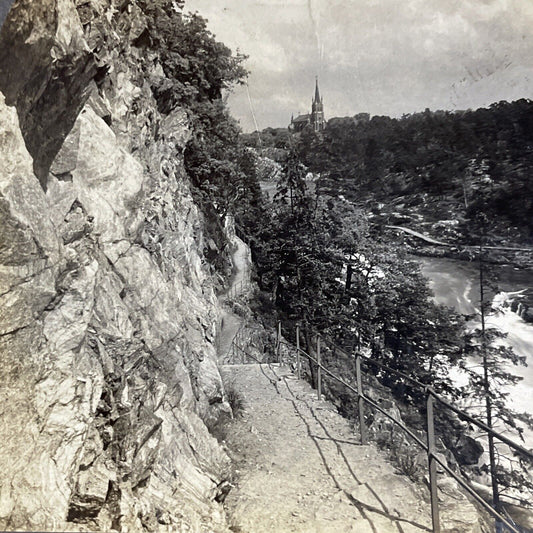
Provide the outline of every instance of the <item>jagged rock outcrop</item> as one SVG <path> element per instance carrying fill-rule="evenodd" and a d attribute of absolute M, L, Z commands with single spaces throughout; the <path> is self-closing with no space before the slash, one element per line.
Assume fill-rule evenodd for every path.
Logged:
<path fill-rule="evenodd" d="M 0 33 L 0 384 L 0 425 L 3 443 L 0 449 L 0 529 L 163 531 L 226 531 L 224 515 L 215 500 L 226 475 L 228 459 L 206 427 L 229 413 L 215 359 L 215 329 L 219 312 L 209 268 L 203 257 L 202 217 L 192 199 L 183 166 L 183 150 L 189 134 L 186 112 L 179 110 L 164 116 L 158 112 L 150 84 L 151 76 L 162 76 L 156 53 L 132 45 L 147 24 L 138 3 L 125 0 L 16 0 Z"/>
<path fill-rule="evenodd" d="M 529 288 L 514 295 L 510 302 L 510 306 L 511 310 L 517 314 L 525 321 L 529 323 L 533 323 L 533 289 Z"/>

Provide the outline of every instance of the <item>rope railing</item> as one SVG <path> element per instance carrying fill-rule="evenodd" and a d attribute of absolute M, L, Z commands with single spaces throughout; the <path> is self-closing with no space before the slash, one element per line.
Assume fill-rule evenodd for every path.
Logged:
<path fill-rule="evenodd" d="M 251 343 L 258 347 L 261 352 L 265 352 L 265 346 L 262 334 L 265 331 L 263 327 L 253 324 L 250 320 L 250 314 L 244 317 L 233 335 L 230 345 L 224 354 L 222 354 L 222 361 L 225 362 L 235 359 L 237 350 L 244 354 L 244 348 L 242 347 L 244 343 Z M 258 361 L 252 355 L 248 353 L 248 355 Z M 245 362 L 243 357 L 243 363 Z"/>
<path fill-rule="evenodd" d="M 437 464 L 452 478 L 504 527 L 511 533 L 522 533 L 518 526 L 507 516 L 491 505 L 441 459 L 437 453 L 436 439 L 434 425 L 434 415 L 435 403 L 449 409 L 461 418 L 473 424 L 502 442 L 526 459 L 533 461 L 533 453 L 464 412 L 440 396 L 430 387 L 391 367 L 359 355 L 355 355 L 356 369 L 356 386 L 351 385 L 324 365 L 321 358 L 321 336 L 316 334 L 316 357 L 312 356 L 300 347 L 300 327 L 296 326 L 296 347 L 282 338 L 281 322 L 277 324 L 275 351 L 278 363 L 282 364 L 282 345 L 296 352 L 296 372 L 299 379 L 301 375 L 301 356 L 305 358 L 316 367 L 316 384 L 318 400 L 322 400 L 322 374 L 329 377 L 342 385 L 357 397 L 359 426 L 362 444 L 367 444 L 367 430 L 363 406 L 367 404 L 388 418 L 427 453 L 432 523 L 434 533 L 442 533 L 439 512 L 437 477 Z M 363 373 L 361 363 L 370 364 L 408 380 L 421 390 L 426 396 L 426 429 L 427 441 L 425 442 L 402 422 L 389 413 L 363 391 Z M 247 356 L 261 364 L 265 363 L 252 356 L 240 343 L 237 335 L 234 339 L 235 348 L 242 353 L 242 361 L 245 362 Z M 349 357 L 345 350 L 333 344 L 336 350 Z"/>
<path fill-rule="evenodd" d="M 431 394 L 435 400 L 454 412 L 463 419 L 475 425 L 487 433 L 490 433 L 522 455 L 533 460 L 533 453 L 502 434 L 496 431 L 474 417 L 463 411 L 435 392 L 430 385 L 421 382 L 396 369 L 390 367 L 384 364 L 367 357 L 358 356 L 363 363 L 373 365 L 403 378 L 409 381 L 423 390 Z M 356 393 L 358 392 L 351 386 L 328 370 L 323 367 L 323 370 L 352 391 Z M 330 341 L 331 346 L 348 358 L 349 357 L 345 350 L 337 345 Z M 316 360 L 304 351 L 299 348 L 300 353 L 304 354 L 316 364 Z M 281 343 L 294 349 L 294 346 L 285 341 L 281 341 Z"/>
<path fill-rule="evenodd" d="M 233 337 L 230 345 L 227 354 L 225 354 L 225 359 L 229 359 L 233 354 L 233 359 L 235 356 L 235 349 L 239 346 L 242 341 L 242 337 L 244 330 L 246 326 L 246 321 L 243 321 L 235 333 Z"/>
<path fill-rule="evenodd" d="M 488 434 L 490 434 L 517 451 L 523 455 L 533 458 L 531 452 L 527 450 L 504 435 L 496 431 L 452 404 L 448 401 L 437 394 L 427 385 L 398 370 L 392 368 L 384 364 L 366 357 L 361 359 L 364 363 L 373 365 L 388 372 L 396 375 L 408 381 L 422 390 L 428 390 L 436 400 L 459 416 L 460 418 L 473 424 Z M 346 357 L 349 357 L 345 350 L 328 339 L 333 348 L 340 352 Z"/>
<path fill-rule="evenodd" d="M 401 422 L 388 413 L 378 404 L 366 396 L 367 402 L 389 419 L 395 423 L 424 449 L 427 451 L 427 445 L 406 426 Z M 355 394 L 358 395 L 358 389 L 349 384 L 341 378 L 336 375 L 303 350 L 298 350 L 325 373 Z M 289 347 L 293 347 L 288 343 L 281 340 L 281 344 Z M 321 389 L 319 395 L 321 400 L 322 393 Z"/>
<path fill-rule="evenodd" d="M 490 434 L 502 442 L 506 444 L 521 455 L 533 461 L 533 453 L 502 434 L 496 431 L 485 424 L 464 412 L 437 394 L 429 387 L 429 392 L 434 398 L 436 400 L 447 408 L 456 413 L 461 418 L 475 425 L 488 434 Z"/>

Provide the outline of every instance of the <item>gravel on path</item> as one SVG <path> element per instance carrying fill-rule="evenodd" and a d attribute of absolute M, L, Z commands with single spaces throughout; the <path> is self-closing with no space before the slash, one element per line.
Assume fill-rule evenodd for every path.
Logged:
<path fill-rule="evenodd" d="M 222 368 L 223 376 L 244 399 L 244 413 L 234 421 L 227 434 L 226 442 L 236 464 L 236 481 L 225 502 L 235 532 L 246 533 L 275 532 L 306 532 L 410 533 L 431 531 L 431 517 L 423 488 L 398 475 L 375 447 L 360 445 L 348 421 L 339 415 L 328 401 L 318 401 L 316 394 L 307 383 L 296 379 L 286 368 L 275 365 L 229 365 Z"/>

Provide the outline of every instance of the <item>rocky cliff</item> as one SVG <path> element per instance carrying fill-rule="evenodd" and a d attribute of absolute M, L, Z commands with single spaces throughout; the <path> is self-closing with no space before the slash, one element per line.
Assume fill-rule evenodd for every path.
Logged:
<path fill-rule="evenodd" d="M 202 217 L 192 199 L 183 165 L 183 151 L 189 135 L 187 116 L 181 109 L 161 116 L 151 90 L 152 77 L 164 78 L 157 54 L 138 44 L 147 24 L 141 3 L 127 0 L 16 0 L 0 32 L 0 423 L 3 444 L 0 449 L 0 529 L 163 531 L 226 531 L 225 520 L 216 500 L 229 460 L 206 428 L 229 413 L 216 363 L 215 336 L 219 311 L 210 270 L 200 251 L 204 248 Z"/>

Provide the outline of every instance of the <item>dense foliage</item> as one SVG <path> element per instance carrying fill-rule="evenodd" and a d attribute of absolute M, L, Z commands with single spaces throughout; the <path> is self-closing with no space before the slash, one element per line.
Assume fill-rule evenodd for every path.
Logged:
<path fill-rule="evenodd" d="M 201 105 L 207 102 L 214 102 L 221 99 L 222 91 L 241 81 L 246 74 L 241 62 L 245 59 L 242 55 L 235 55 L 207 29 L 207 21 L 196 13 L 184 13 L 184 0 L 157 0 L 153 1 L 141 0 L 139 3 L 148 18 L 148 24 L 136 41 L 137 45 L 157 50 L 164 74 L 152 88 L 156 96 L 161 111 L 167 113 L 177 106 L 189 108 L 201 117 L 205 112 Z"/>
<path fill-rule="evenodd" d="M 437 388 L 453 393 L 446 371 L 447 366 L 461 357 L 461 337 L 463 322 L 457 315 L 434 304 L 426 282 L 413 262 L 391 250 L 370 232 L 364 213 L 347 203 L 341 205 L 328 195 L 313 189 L 313 183 L 305 179 L 307 172 L 295 151 L 289 151 L 270 209 L 270 215 L 253 232 L 252 248 L 261 287 L 272 295 L 273 302 L 287 323 L 299 323 L 306 328 L 334 338 L 336 342 L 350 350 L 365 347 L 372 347 L 374 357 L 426 383 L 433 383 Z M 391 378 L 388 385 L 399 384 Z"/>
<path fill-rule="evenodd" d="M 533 102 L 525 99 L 513 103 L 501 102 L 490 107 L 473 111 L 435 112 L 426 111 L 396 119 L 382 116 L 333 119 L 321 137 L 307 135 L 300 143 L 300 154 L 305 163 L 313 170 L 323 174 L 325 188 L 354 200 L 372 197 L 380 201 L 388 201 L 399 196 L 412 197 L 412 208 L 417 209 L 416 196 L 426 193 L 442 202 L 446 197 L 447 209 L 469 217 L 481 209 L 502 223 L 522 227 L 524 239 L 533 236 L 533 181 L 530 177 L 533 170 Z"/>
<path fill-rule="evenodd" d="M 252 249 L 261 288 L 271 294 L 271 299 L 291 338 L 296 324 L 302 327 L 304 348 L 313 354 L 313 337 L 316 332 L 328 339 L 326 344 L 340 346 L 342 351 L 327 352 L 328 366 L 344 376 L 353 374 L 353 359 L 349 354 L 360 352 L 370 354 L 372 360 L 402 373 L 381 369 L 376 374 L 400 401 L 411 417 L 415 428 L 423 423 L 420 414 L 426 409 L 424 388 L 402 377 L 407 376 L 455 400 L 474 402 L 479 417 L 479 403 L 490 397 L 493 420 L 520 435 L 524 424 L 530 424 L 529 417 L 513 412 L 506 401 L 508 386 L 521 379 L 513 375 L 507 363 L 524 363 L 509 348 L 494 344 L 495 333 L 489 330 L 482 337 L 479 331 L 467 331 L 464 317 L 433 302 L 430 291 L 416 264 L 380 234 L 379 228 L 370 226 L 366 213 L 352 203 L 332 196 L 309 177 L 296 151 L 289 149 L 270 207 L 264 207 L 269 216 L 250 230 Z M 450 411 L 439 411 L 436 423 L 437 431 L 447 446 L 454 449 L 466 431 L 465 426 Z M 501 492 L 515 488 L 530 491 L 533 487 L 528 479 L 527 465 L 517 465 L 510 469 L 498 465 L 496 472 Z M 468 376 L 469 384 L 461 388 L 450 378 L 452 368 Z M 472 361 L 488 361 L 487 388 L 478 364 L 472 368 Z M 314 366 L 310 364 L 309 373 L 314 380 Z"/>
<path fill-rule="evenodd" d="M 457 398 L 460 392 L 448 377 L 448 369 L 476 350 L 476 341 L 463 337 L 464 323 L 462 317 L 431 302 L 429 288 L 413 262 L 381 240 L 379 229 L 369 227 L 366 214 L 351 203 L 338 200 L 341 193 L 349 200 L 371 197 L 382 200 L 401 195 L 415 195 L 422 191 L 438 197 L 448 195 L 468 215 L 481 211 L 524 226 L 533 233 L 533 185 L 528 175 L 533 167 L 533 103 L 526 101 L 497 105 L 488 110 L 459 113 L 422 113 L 398 120 L 365 115 L 332 121 L 321 137 L 305 131 L 300 137 L 297 151 L 291 148 L 294 142 L 284 129 L 270 129 L 261 136 L 239 137 L 239 127 L 226 111 L 222 92 L 244 79 L 243 56 L 235 55 L 206 29 L 206 21 L 196 14 L 184 14 L 182 1 L 162 0 L 139 2 L 151 20 L 135 44 L 157 51 L 163 73 L 151 76 L 151 87 L 161 113 L 168 114 L 178 107 L 188 109 L 193 134 L 185 150 L 185 164 L 193 186 L 193 193 L 206 216 L 208 240 L 215 243 L 203 252 L 219 268 L 224 244 L 223 222 L 228 214 L 234 214 L 238 231 L 250 242 L 261 289 L 271 294 L 276 312 L 292 324 L 299 322 L 307 332 L 321 332 L 351 351 L 367 347 L 373 358 Z M 272 203 L 265 201 L 258 183 L 258 156 L 250 146 L 267 148 L 283 166 Z M 405 402 L 418 402 L 417 391 L 392 374 L 380 376 Z M 306 179 L 307 167 L 323 173 L 319 185 Z M 500 396 L 493 397 L 495 408 L 505 409 Z"/>
<path fill-rule="evenodd" d="M 207 242 L 212 244 L 203 251 L 211 263 L 221 269 L 224 264 L 224 254 L 219 253 L 224 246 L 223 225 L 225 216 L 233 211 L 246 195 L 247 150 L 239 143 L 239 126 L 228 114 L 224 100 L 224 91 L 243 81 L 247 73 L 241 64 L 246 57 L 239 54 L 235 55 L 207 29 L 207 21 L 196 13 L 188 14 L 184 12 L 184 2 L 169 0 L 143 1 L 139 2 L 150 20 L 145 29 L 137 39 L 135 44 L 157 52 L 162 71 L 153 73 L 150 79 L 153 93 L 161 113 L 168 114 L 178 107 L 188 111 L 192 134 L 185 151 L 185 165 L 193 186 L 193 195 L 205 214 Z"/>

